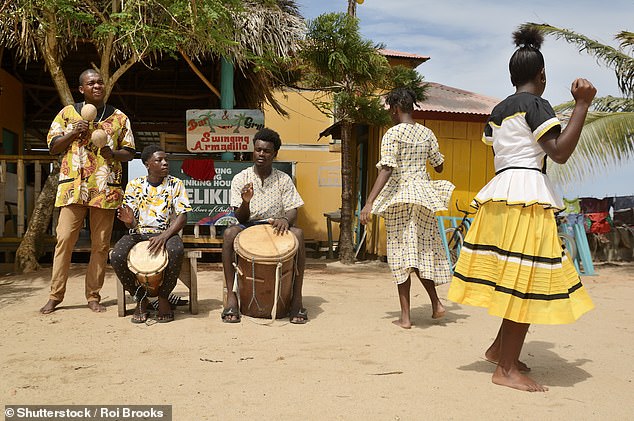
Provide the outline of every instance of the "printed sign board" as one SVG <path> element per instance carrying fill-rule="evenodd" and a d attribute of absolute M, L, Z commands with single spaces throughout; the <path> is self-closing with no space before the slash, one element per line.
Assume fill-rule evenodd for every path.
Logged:
<path fill-rule="evenodd" d="M 253 152 L 252 138 L 258 130 L 264 127 L 264 113 L 260 110 L 232 109 L 201 110 L 194 109 L 186 111 L 186 142 L 188 151 L 198 153 L 227 152 Z"/>
<path fill-rule="evenodd" d="M 253 165 L 253 162 L 231 161 L 214 161 L 215 177 L 211 180 L 196 180 L 182 171 L 183 159 L 169 159 L 170 174 L 179 178 L 184 182 L 193 211 L 188 214 L 188 224 L 207 225 L 226 225 L 231 211 L 230 207 L 231 183 L 234 176 L 244 169 Z M 273 167 L 284 172 L 293 177 L 294 162 L 287 162 L 277 161 L 273 163 Z"/>

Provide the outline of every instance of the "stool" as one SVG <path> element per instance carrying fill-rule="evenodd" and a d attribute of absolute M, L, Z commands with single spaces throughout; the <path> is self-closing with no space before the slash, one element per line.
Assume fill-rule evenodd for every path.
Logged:
<path fill-rule="evenodd" d="M 323 214 L 326 218 L 327 227 L 328 243 L 328 250 L 327 255 L 328 259 L 334 258 L 333 248 L 332 227 L 332 221 L 339 223 L 341 220 L 341 212 L 342 211 L 338 210 L 333 212 L 328 212 Z"/>
<path fill-rule="evenodd" d="M 202 252 L 197 250 L 185 250 L 185 254 L 178 279 L 189 289 L 189 309 L 192 315 L 198 314 L 197 281 L 197 259 L 202 256 Z M 117 278 L 117 294 L 118 316 L 123 318 L 126 314 L 126 308 L 125 291 L 121 282 Z"/>

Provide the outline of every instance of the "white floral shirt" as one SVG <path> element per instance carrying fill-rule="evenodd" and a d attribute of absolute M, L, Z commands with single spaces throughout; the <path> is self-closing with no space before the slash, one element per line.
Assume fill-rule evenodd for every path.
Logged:
<path fill-rule="evenodd" d="M 255 172 L 253 167 L 248 167 L 233 177 L 231 188 L 231 205 L 235 210 L 242 204 L 241 190 L 249 182 L 253 183 L 254 195 L 250 203 L 250 221 L 272 218 L 283 216 L 286 211 L 300 207 L 304 204 L 302 199 L 294 185 L 292 179 L 284 172 L 273 168 L 271 173 L 263 182 Z"/>

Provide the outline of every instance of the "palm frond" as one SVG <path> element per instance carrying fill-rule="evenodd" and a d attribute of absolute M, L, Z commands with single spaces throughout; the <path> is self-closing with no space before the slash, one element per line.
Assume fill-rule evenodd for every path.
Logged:
<path fill-rule="evenodd" d="M 634 99 L 609 96 L 594 98 L 591 107 L 591 111 L 600 112 L 634 112 Z M 553 106 L 554 111 L 559 115 L 561 119 L 567 120 L 575 105 L 575 100 Z"/>
<path fill-rule="evenodd" d="M 558 28 L 548 24 L 526 23 L 520 27 L 537 29 L 541 32 L 547 35 L 551 35 L 559 39 L 563 39 L 570 43 L 577 45 L 579 52 L 585 52 L 593 56 L 599 61 L 610 67 L 614 68 L 619 88 L 624 95 L 630 97 L 634 97 L 634 58 L 622 51 L 613 47 L 604 44 L 583 35 L 567 29 Z M 631 46 L 632 33 L 622 33 L 624 38 L 618 38 L 627 46 Z"/>
<path fill-rule="evenodd" d="M 621 31 L 620 33 L 616 35 L 616 39 L 621 41 L 620 46 L 622 49 L 634 47 L 634 34 L 633 32 L 625 31 Z"/>
<path fill-rule="evenodd" d="M 565 165 L 549 164 L 549 174 L 553 180 L 563 185 L 584 180 L 593 175 L 599 174 L 624 162 L 634 157 L 634 112 L 603 113 L 599 112 L 590 112 L 587 117 L 577 148 Z"/>
<path fill-rule="evenodd" d="M 607 97 L 595 98 L 592 104 L 592 110 L 599 112 L 634 112 L 634 99 L 628 98 L 621 98 L 609 96 L 605 96 Z"/>

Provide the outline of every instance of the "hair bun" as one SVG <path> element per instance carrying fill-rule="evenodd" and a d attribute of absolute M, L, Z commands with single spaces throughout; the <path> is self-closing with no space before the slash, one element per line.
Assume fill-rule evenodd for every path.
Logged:
<path fill-rule="evenodd" d="M 544 40 L 542 33 L 538 29 L 532 28 L 523 25 L 516 31 L 512 33 L 514 42 L 517 47 L 531 47 L 537 50 L 539 50 Z"/>

